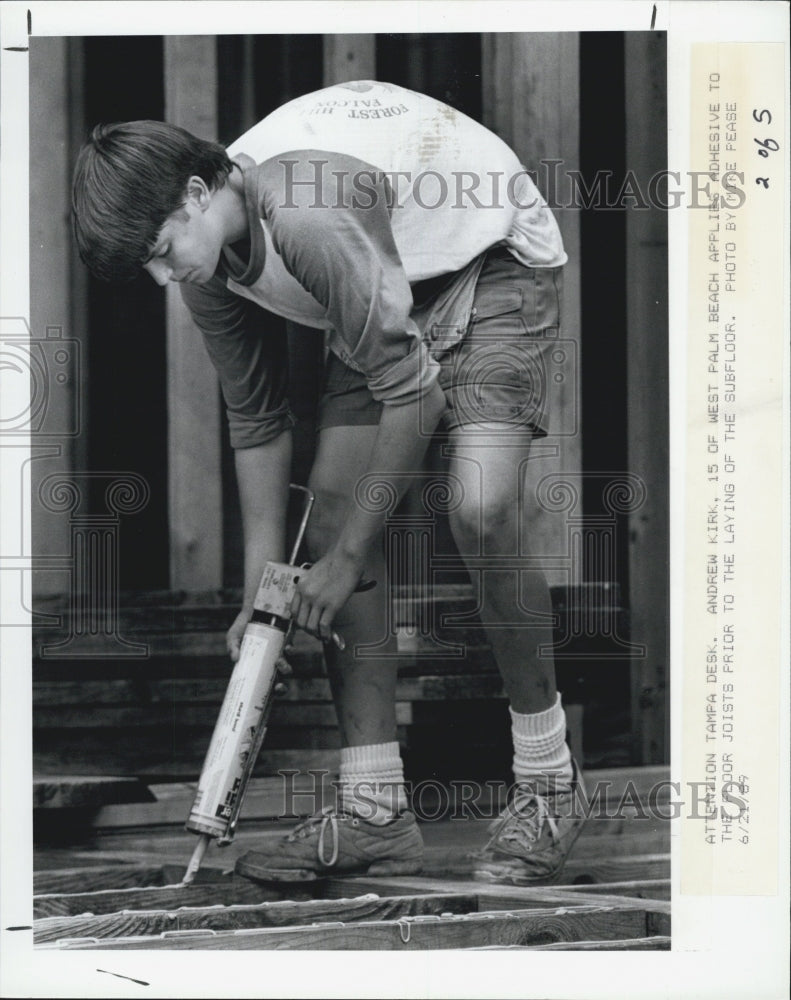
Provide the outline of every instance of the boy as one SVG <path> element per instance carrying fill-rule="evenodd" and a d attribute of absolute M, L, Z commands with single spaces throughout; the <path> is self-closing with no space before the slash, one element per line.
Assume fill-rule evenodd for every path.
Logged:
<path fill-rule="evenodd" d="M 318 497 L 307 537 L 313 567 L 301 577 L 292 610 L 298 625 L 323 640 L 342 741 L 339 810 L 313 816 L 269 852 L 257 854 L 256 868 L 272 879 L 311 878 L 332 872 L 404 874 L 420 870 L 423 842 L 405 796 L 395 719 L 395 660 L 356 656 L 355 647 L 378 642 L 386 632 L 386 586 L 355 594 L 360 578 L 386 581 L 382 536 L 385 512 L 362 498 L 364 484 L 386 483 L 401 496 L 440 423 L 450 446 L 450 472 L 461 496 L 449 519 L 460 554 L 492 567 L 480 573 L 482 618 L 510 700 L 516 781 L 513 796 L 474 865 L 481 878 L 528 883 L 557 877 L 579 829 L 581 779 L 565 742 L 566 725 L 551 658 L 539 650 L 552 644 L 550 594 L 540 569 L 497 570 L 498 560 L 525 554 L 521 490 L 512 471 L 525 468 L 532 438 L 546 435 L 540 373 L 559 326 L 563 246 L 555 220 L 514 153 L 488 130 L 445 105 L 394 85 L 364 81 L 338 85 L 294 100 L 263 120 L 226 150 L 173 127 L 149 121 L 97 127 L 79 156 L 73 190 L 75 232 L 82 258 L 98 277 L 113 280 L 144 269 L 161 285 L 177 281 L 221 380 L 235 456 L 245 539 L 244 605 L 228 633 L 228 650 L 235 660 L 266 560 L 282 560 L 291 446 L 285 343 L 267 328 L 267 310 L 325 332 L 329 351 L 318 419 L 317 451 L 309 483 Z M 345 652 L 327 643 L 335 627 L 347 639 Z"/>

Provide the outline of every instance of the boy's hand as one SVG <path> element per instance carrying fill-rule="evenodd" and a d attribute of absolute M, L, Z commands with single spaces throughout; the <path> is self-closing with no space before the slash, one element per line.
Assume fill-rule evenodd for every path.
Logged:
<path fill-rule="evenodd" d="M 241 643 L 245 629 L 252 615 L 252 611 L 242 609 L 239 613 L 226 634 L 226 646 L 232 661 L 237 662 L 239 658 Z"/>
<path fill-rule="evenodd" d="M 300 577 L 291 606 L 292 617 L 300 628 L 326 642 L 332 641 L 332 623 L 335 616 L 356 589 L 363 572 L 363 561 L 333 548 Z"/>
<path fill-rule="evenodd" d="M 241 647 L 245 629 L 253 613 L 242 608 L 225 635 L 225 645 L 231 658 L 235 664 L 239 658 L 239 651 Z"/>
<path fill-rule="evenodd" d="M 234 664 L 239 659 L 241 643 L 245 629 L 253 613 L 243 609 L 237 616 L 226 635 L 226 646 Z M 293 669 L 286 657 L 292 651 L 293 647 L 289 645 L 284 648 L 277 662 L 278 677 L 287 678 L 292 675 Z M 281 696 L 288 692 L 288 684 L 279 679 L 274 686 L 275 695 Z"/>

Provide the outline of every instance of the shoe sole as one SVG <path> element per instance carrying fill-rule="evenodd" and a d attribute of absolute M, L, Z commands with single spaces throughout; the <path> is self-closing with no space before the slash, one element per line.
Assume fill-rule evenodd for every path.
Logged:
<path fill-rule="evenodd" d="M 317 872 L 311 869 L 284 869 L 268 868 L 252 863 L 246 863 L 241 857 L 235 865 L 235 873 L 256 881 L 271 882 L 312 882 L 328 878 L 343 877 L 366 877 L 413 875 L 420 874 L 423 866 L 422 860 L 408 861 L 377 861 L 364 868 L 350 869 L 328 869 L 324 872 Z"/>
<path fill-rule="evenodd" d="M 497 872 L 481 868 L 476 868 L 474 864 L 481 864 L 480 859 L 473 858 L 473 878 L 479 881 L 523 887 L 533 885 L 551 885 L 558 882 L 576 842 L 585 825 L 583 821 L 578 827 L 568 844 L 568 848 L 559 868 L 554 872 L 533 878 L 513 872 Z"/>

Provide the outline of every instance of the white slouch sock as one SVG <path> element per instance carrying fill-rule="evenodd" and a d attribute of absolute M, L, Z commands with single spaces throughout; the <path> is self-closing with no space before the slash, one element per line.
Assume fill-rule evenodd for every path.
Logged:
<path fill-rule="evenodd" d="M 342 748 L 339 773 L 339 804 L 340 808 L 376 825 L 383 825 L 407 808 L 402 761 L 398 741 L 386 743 Z"/>
<path fill-rule="evenodd" d="M 517 713 L 510 709 L 514 750 L 513 769 L 516 782 L 529 782 L 541 776 L 560 786 L 570 785 L 573 775 L 570 750 L 566 742 L 566 721 L 559 692 L 555 704 L 544 712 L 528 714 Z"/>

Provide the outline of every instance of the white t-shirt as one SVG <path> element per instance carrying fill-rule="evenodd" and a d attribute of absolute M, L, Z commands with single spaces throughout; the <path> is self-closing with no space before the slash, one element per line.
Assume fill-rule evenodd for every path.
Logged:
<path fill-rule="evenodd" d="M 520 263 L 533 267 L 556 267 L 567 261 L 556 220 L 515 153 L 496 135 L 467 116 L 434 99 L 389 83 L 361 81 L 340 84 L 297 98 L 274 111 L 228 147 L 229 156 L 245 153 L 258 163 L 291 150 L 323 150 L 350 155 L 384 172 L 393 188 L 392 231 L 409 282 L 413 282 L 461 269 L 488 247 L 503 240 Z M 361 197 L 367 178 L 360 177 Z M 294 176 L 295 181 L 304 183 L 307 178 Z"/>

